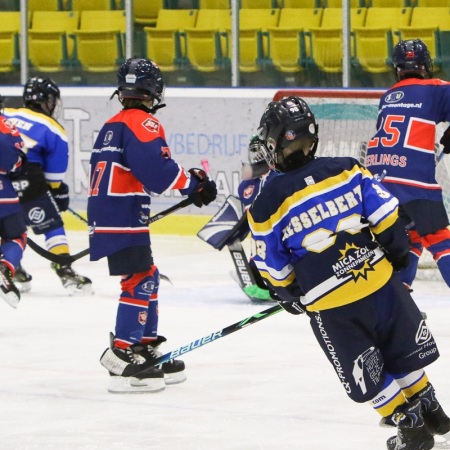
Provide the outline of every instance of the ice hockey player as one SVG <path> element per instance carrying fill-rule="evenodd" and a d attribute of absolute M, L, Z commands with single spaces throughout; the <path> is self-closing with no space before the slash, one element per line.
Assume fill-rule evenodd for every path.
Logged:
<path fill-rule="evenodd" d="M 63 180 L 68 166 L 69 150 L 66 132 L 53 116 L 60 100 L 60 90 L 53 80 L 45 77 L 36 76 L 28 79 L 24 87 L 23 96 L 24 108 L 5 108 L 4 115 L 18 128 L 27 149 L 27 161 L 19 177 L 14 180 L 13 184 L 19 196 L 27 225 L 38 235 L 44 234 L 47 250 L 55 254 L 69 254 L 70 250 L 61 213 L 69 208 L 69 188 Z M 78 274 L 70 265 L 62 266 L 52 262 L 51 266 L 70 295 L 88 294 L 92 293 L 92 283 L 89 278 Z M 31 276 L 20 266 L 14 279 L 23 292 L 29 291 L 31 287 Z"/>
<path fill-rule="evenodd" d="M 407 235 L 398 216 L 398 200 L 352 157 L 315 157 L 318 141 L 318 127 L 313 113 L 306 102 L 298 97 L 289 97 L 269 104 L 262 116 L 258 133 L 263 143 L 267 163 L 284 173 L 271 181 L 255 200 L 248 213 L 249 224 L 255 244 L 254 260 L 262 276 L 282 306 L 293 314 L 306 313 L 317 340 L 336 372 L 348 396 L 356 402 L 367 402 L 382 416 L 382 425 L 397 427 L 397 435 L 388 440 L 387 448 L 391 450 L 426 450 L 434 447 L 434 434 L 444 434 L 450 431 L 450 421 L 437 400 L 424 368 L 438 358 L 439 354 L 433 337 L 417 307 L 395 272 L 407 265 L 409 248 Z"/>
<path fill-rule="evenodd" d="M 20 172 L 25 156 L 23 150 L 23 142 L 17 129 L 4 116 L 0 114 L 0 229 L 0 295 L 11 307 L 16 308 L 20 300 L 20 293 L 13 281 L 14 274 L 20 263 L 26 243 L 26 226 L 18 196 L 12 185 L 10 177 Z M 0 97 L 0 109 L 2 106 L 2 101 Z"/>
<path fill-rule="evenodd" d="M 151 193 L 159 194 L 168 190 L 177 190 L 183 195 L 188 195 L 197 207 L 208 204 L 217 197 L 216 184 L 200 169 L 185 170 L 172 159 L 162 124 L 154 117 L 157 110 L 165 106 L 163 99 L 164 84 L 160 70 L 155 63 L 148 59 L 130 58 L 120 67 L 117 74 L 118 88 L 116 92 L 123 109 L 104 124 L 96 140 L 90 162 L 90 188 L 88 196 L 88 219 L 90 230 L 90 259 L 94 261 L 107 257 L 110 276 L 121 276 L 121 289 L 115 327 L 110 346 L 101 356 L 100 362 L 110 373 L 109 392 L 155 392 L 164 389 L 165 385 L 183 382 L 186 378 L 184 361 L 172 360 L 155 368 L 153 363 L 160 354 L 157 349 L 166 339 L 158 334 L 158 305 L 159 271 L 154 262 L 150 244 L 149 225 Z"/>
<path fill-rule="evenodd" d="M 442 188 L 436 180 L 435 170 L 436 164 L 435 151 L 436 125 L 442 122 L 450 121 L 450 83 L 432 77 L 433 63 L 426 45 L 420 39 L 400 41 L 395 47 L 392 56 L 392 62 L 397 82 L 380 99 L 376 135 L 369 141 L 365 165 L 374 174 L 386 173 L 381 183 L 400 201 L 399 215 L 410 236 L 409 266 L 400 272 L 401 279 L 409 289 L 416 275 L 419 260 L 424 247 L 431 253 L 447 285 L 450 286 L 450 239 L 449 220 L 443 203 Z M 450 127 L 441 138 L 444 153 L 450 153 Z"/>

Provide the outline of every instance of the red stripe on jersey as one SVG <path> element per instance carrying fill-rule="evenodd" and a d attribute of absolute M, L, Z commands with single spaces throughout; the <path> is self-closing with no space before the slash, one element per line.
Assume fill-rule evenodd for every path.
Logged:
<path fill-rule="evenodd" d="M 415 149 L 428 150 L 426 151 L 434 152 L 435 136 L 435 123 L 415 118 L 411 118 L 408 128 L 407 134 L 405 140 L 405 146 Z"/>
<path fill-rule="evenodd" d="M 147 308 L 149 302 L 145 300 L 141 300 L 127 297 L 120 296 L 119 303 L 126 304 L 132 306 L 144 307 Z"/>
<path fill-rule="evenodd" d="M 0 204 L 12 204 L 19 203 L 19 199 L 17 198 L 13 198 L 11 199 L 0 199 Z"/>
<path fill-rule="evenodd" d="M 405 185 L 431 190 L 442 190 L 441 186 L 435 185 L 428 185 L 424 183 L 415 183 L 411 181 L 403 180 L 402 180 L 398 178 L 393 179 L 393 178 L 388 179 L 388 177 L 383 178 L 383 183 L 391 183 Z"/>
<path fill-rule="evenodd" d="M 149 195 L 144 192 L 143 184 L 138 180 L 134 176 L 129 169 L 116 163 L 112 163 L 111 174 L 108 189 L 108 195 L 121 196 L 140 194 Z"/>
<path fill-rule="evenodd" d="M 187 188 L 190 184 L 191 179 L 187 176 L 186 171 L 182 168 L 180 168 L 179 172 L 173 183 L 170 185 L 168 189 L 176 190 L 183 189 Z"/>
<path fill-rule="evenodd" d="M 443 229 L 438 231 L 432 234 L 428 234 L 428 235 L 422 237 L 422 239 L 424 243 L 427 247 L 436 244 L 443 242 L 446 240 L 450 240 L 450 231 L 447 227 Z"/>
<path fill-rule="evenodd" d="M 94 229 L 94 233 L 105 234 L 112 233 L 110 234 L 121 233 L 127 233 L 125 234 L 134 233 L 148 233 L 149 231 L 148 227 L 142 228 L 112 228 L 114 227 L 109 228 L 105 228 L 95 227 Z"/>
<path fill-rule="evenodd" d="M 442 257 L 449 256 L 450 256 L 450 249 L 440 252 L 437 253 L 434 258 L 436 262 Z"/>
<path fill-rule="evenodd" d="M 114 347 L 121 348 L 121 349 L 125 349 L 131 346 L 131 342 L 123 341 L 125 340 L 115 339 L 114 342 Z"/>

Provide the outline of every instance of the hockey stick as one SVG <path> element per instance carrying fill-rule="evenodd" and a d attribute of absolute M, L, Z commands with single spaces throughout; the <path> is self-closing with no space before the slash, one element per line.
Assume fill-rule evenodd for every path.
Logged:
<path fill-rule="evenodd" d="M 240 330 L 249 325 L 253 324 L 269 317 L 283 310 L 282 306 L 276 305 L 253 315 L 245 319 L 202 337 L 161 356 L 154 361 L 154 365 L 158 365 L 167 362 L 184 354 L 199 348 L 218 339 L 226 336 Z"/>
<path fill-rule="evenodd" d="M 68 211 L 78 218 L 83 222 L 87 224 L 88 224 L 88 220 L 82 216 L 77 212 L 71 208 L 69 207 L 68 206 Z"/>
<path fill-rule="evenodd" d="M 89 254 L 89 248 L 81 251 L 73 255 L 63 254 L 55 254 L 46 250 L 40 246 L 30 238 L 27 236 L 27 243 L 36 253 L 45 258 L 62 266 L 68 265 Z"/>

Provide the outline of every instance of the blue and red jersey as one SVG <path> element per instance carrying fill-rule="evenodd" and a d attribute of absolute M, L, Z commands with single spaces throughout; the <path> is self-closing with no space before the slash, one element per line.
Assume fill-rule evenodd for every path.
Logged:
<path fill-rule="evenodd" d="M 142 109 L 125 109 L 114 116 L 102 127 L 96 140 L 90 161 L 90 187 L 88 195 L 88 218 L 90 230 L 90 258 L 94 261 L 113 254 L 128 247 L 143 245 L 150 245 L 149 223 L 151 199 L 150 193 L 160 194 L 168 190 L 179 190 L 182 195 L 187 195 L 193 192 L 199 182 L 172 159 L 170 150 L 166 142 L 164 129 L 158 120 L 152 115 Z"/>
<path fill-rule="evenodd" d="M 32 110 L 28 108 L 21 108 L 15 109 L 5 108 L 4 115 L 18 128 L 27 149 L 27 160 L 31 163 L 38 163 L 43 170 L 45 178 L 53 187 L 57 187 L 64 177 L 68 166 L 69 151 L 67 135 L 65 130 L 54 118 L 50 117 L 43 113 Z"/>
<path fill-rule="evenodd" d="M 369 142 L 365 164 L 373 174 L 384 175 L 382 183 L 403 203 L 419 199 L 425 199 L 438 201 L 442 200 L 442 190 L 435 177 L 435 157 L 436 125 L 442 122 L 450 121 L 450 83 L 437 79 L 431 79 L 423 80 L 414 78 L 400 81 L 387 91 L 380 100 L 376 134 Z"/>
<path fill-rule="evenodd" d="M 15 126 L 4 117 L 0 116 L 0 218 L 6 217 L 13 214 L 22 212 L 18 197 L 8 176 L 9 173 L 13 173 L 19 171 L 22 164 L 23 146 L 23 142 L 18 131 Z"/>

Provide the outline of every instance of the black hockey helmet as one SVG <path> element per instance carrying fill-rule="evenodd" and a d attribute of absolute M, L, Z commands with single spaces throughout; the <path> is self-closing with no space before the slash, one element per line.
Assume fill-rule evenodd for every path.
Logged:
<path fill-rule="evenodd" d="M 295 96 L 291 96 L 278 101 L 269 103 L 261 118 L 260 125 L 258 129 L 258 136 L 262 142 L 262 147 L 265 159 L 270 168 L 274 168 L 283 172 L 292 170 L 313 160 L 318 144 L 318 126 L 316 123 L 314 115 L 307 104 L 302 98 Z M 309 152 L 305 155 L 303 150 L 309 148 Z M 283 151 L 287 148 L 290 148 L 285 152 Z"/>
<path fill-rule="evenodd" d="M 54 81 L 46 77 L 36 76 L 28 79 L 24 86 L 23 97 L 24 106 L 33 109 L 40 110 L 51 117 L 60 98 L 60 90 Z"/>
<path fill-rule="evenodd" d="M 141 58 L 129 58 L 122 64 L 117 73 L 118 87 L 117 92 L 120 100 L 128 98 L 132 99 L 151 100 L 155 101 L 153 108 L 154 111 L 164 106 L 162 102 L 165 85 L 159 68 L 152 60 Z"/>
<path fill-rule="evenodd" d="M 399 81 L 406 78 L 418 78 L 427 79 L 432 77 L 433 63 L 430 54 L 426 45 L 422 40 L 418 39 L 412 40 L 402 40 L 397 43 L 393 51 L 392 58 L 392 62 L 396 78 Z"/>

